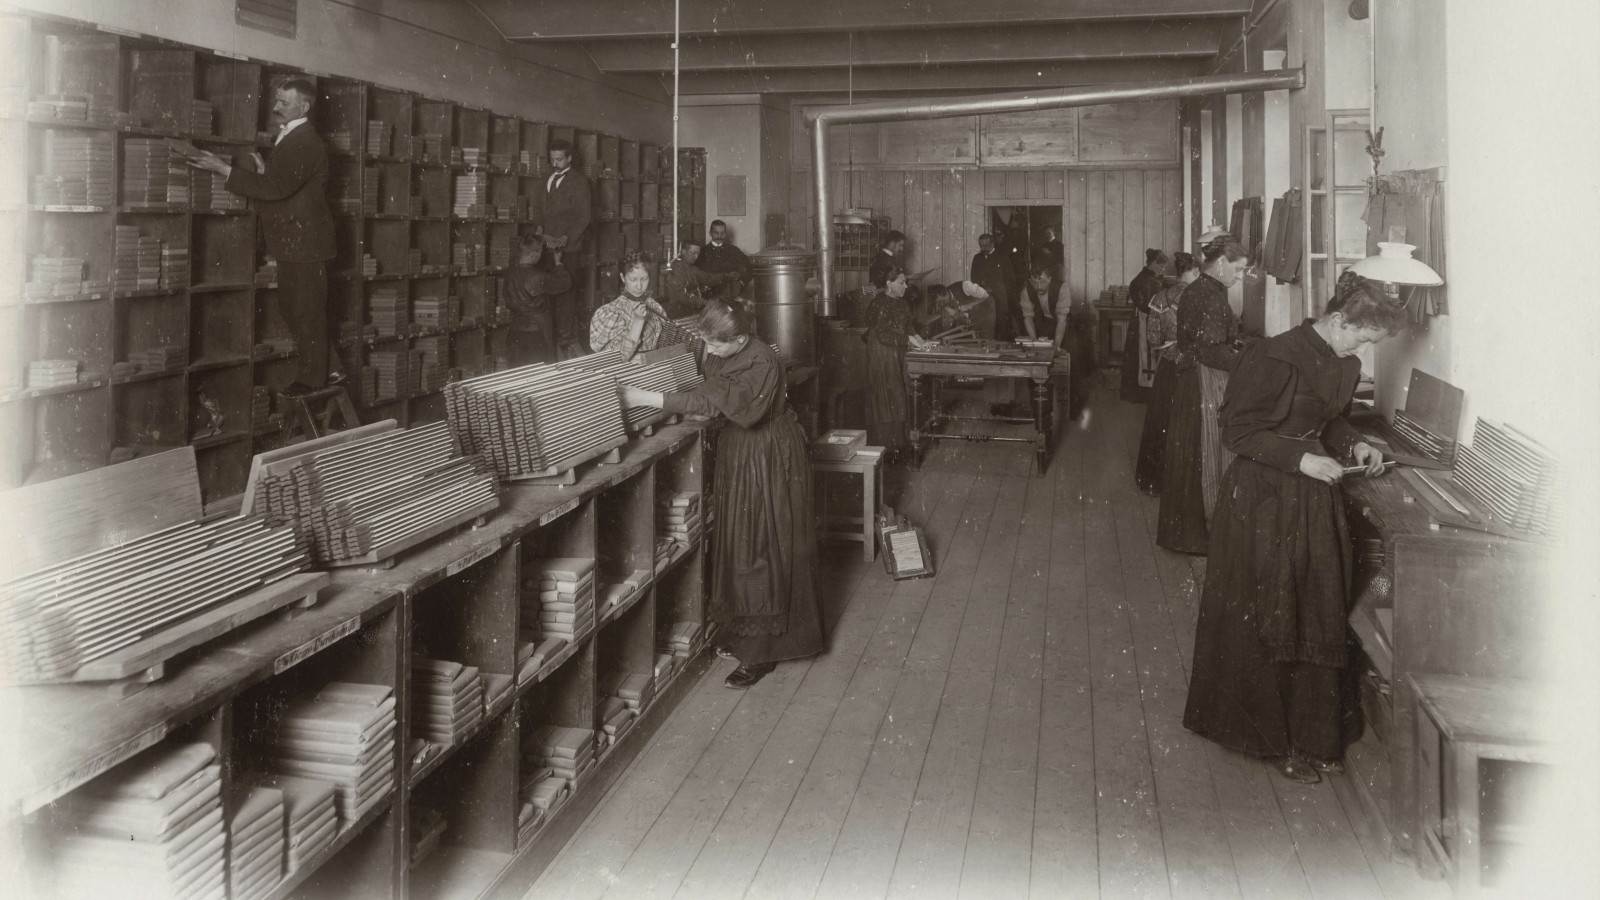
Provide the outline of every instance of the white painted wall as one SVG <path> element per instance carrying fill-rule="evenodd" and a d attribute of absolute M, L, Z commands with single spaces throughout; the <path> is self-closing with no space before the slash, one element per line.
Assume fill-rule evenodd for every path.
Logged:
<path fill-rule="evenodd" d="M 761 105 L 757 95 L 724 98 L 686 97 L 680 112 L 679 124 L 681 145 L 687 147 L 705 147 L 707 152 L 707 224 L 720 217 L 728 224 L 733 243 L 749 254 L 760 250 L 763 201 L 761 167 Z M 725 175 L 745 175 L 746 216 L 719 215 L 716 178 Z"/>
<path fill-rule="evenodd" d="M 670 97 L 653 78 L 607 76 L 598 71 L 582 48 L 576 45 L 527 46 L 508 43 L 468 3 L 442 0 L 299 0 L 297 37 L 292 39 L 235 24 L 234 0 L 19 0 L 11 5 L 279 63 L 485 107 L 503 113 L 664 144 L 670 141 Z"/>

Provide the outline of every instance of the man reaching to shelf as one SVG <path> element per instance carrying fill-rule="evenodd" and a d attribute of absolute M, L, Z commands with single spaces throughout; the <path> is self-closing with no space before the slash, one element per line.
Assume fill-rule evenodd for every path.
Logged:
<path fill-rule="evenodd" d="M 276 90 L 271 119 L 280 128 L 268 159 L 252 152 L 253 167 L 234 165 L 216 154 L 204 153 L 189 164 L 225 176 L 225 189 L 254 201 L 269 252 L 277 259 L 280 312 L 298 348 L 297 379 L 282 392 L 288 396 L 302 395 L 345 380 L 337 357 L 337 333 L 327 301 L 327 262 L 335 257 L 333 222 L 326 196 L 328 157 L 325 145 L 307 120 L 315 97 L 313 85 L 304 79 L 290 79 Z"/>

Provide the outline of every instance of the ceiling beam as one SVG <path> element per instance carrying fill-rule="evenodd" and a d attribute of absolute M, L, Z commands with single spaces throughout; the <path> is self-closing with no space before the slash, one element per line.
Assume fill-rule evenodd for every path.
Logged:
<path fill-rule="evenodd" d="M 940 64 L 1052 59 L 1071 60 L 1160 57 L 1214 57 L 1218 50 L 1219 19 L 1173 20 L 1149 23 L 1108 22 L 1069 25 L 1015 26 L 863 33 L 853 38 L 846 33 L 687 37 L 681 44 L 679 65 L 682 71 L 764 68 L 788 68 Z M 671 71 L 674 63 L 670 40 L 653 38 L 588 42 L 585 47 L 600 70 L 615 73 Z"/>
<path fill-rule="evenodd" d="M 998 63 L 975 65 L 857 68 L 852 75 L 855 92 L 941 92 L 965 90 L 1014 90 L 1183 78 L 1199 74 L 1207 61 L 1193 58 L 1078 62 Z M 694 72 L 681 74 L 679 84 L 681 94 L 818 93 L 844 93 L 850 86 L 852 74 L 841 68 L 824 69 L 753 69 L 736 72 Z"/>
<path fill-rule="evenodd" d="M 720 35 L 838 31 L 905 30 L 927 27 L 972 27 L 1174 18 L 1237 17 L 1250 11 L 1251 0 L 1021 0 L 901 0 L 891 3 L 845 0 L 684 0 L 681 16 L 682 35 Z M 471 0 L 478 10 L 510 41 L 532 41 L 670 37 L 673 33 L 673 4 L 635 0 Z"/>

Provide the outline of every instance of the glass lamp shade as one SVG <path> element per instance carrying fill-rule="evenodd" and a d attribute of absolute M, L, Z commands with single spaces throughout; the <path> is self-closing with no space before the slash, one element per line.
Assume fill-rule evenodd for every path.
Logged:
<path fill-rule="evenodd" d="M 1198 244 L 1203 246 L 1209 243 L 1218 237 L 1225 236 L 1231 236 L 1231 232 L 1217 224 L 1209 224 L 1202 232 L 1198 239 Z"/>
<path fill-rule="evenodd" d="M 1350 269 L 1357 274 L 1374 281 L 1403 285 L 1434 286 L 1444 283 L 1442 277 L 1427 264 L 1413 258 L 1411 254 L 1415 247 L 1405 243 L 1379 242 L 1379 255 L 1367 257 L 1353 264 Z"/>
<path fill-rule="evenodd" d="M 837 225 L 867 225 L 871 224 L 870 219 L 862 214 L 857 210 L 853 208 L 847 208 L 837 213 L 833 214 L 832 219 L 833 223 Z"/>

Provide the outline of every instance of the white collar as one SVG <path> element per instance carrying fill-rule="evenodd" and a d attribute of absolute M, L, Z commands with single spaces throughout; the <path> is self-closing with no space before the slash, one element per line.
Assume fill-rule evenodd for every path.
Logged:
<path fill-rule="evenodd" d="M 711 241 L 708 246 L 719 249 L 723 246 L 724 242 Z"/>
<path fill-rule="evenodd" d="M 301 117 L 291 120 L 283 125 L 275 141 L 275 145 L 280 142 L 291 132 L 296 128 L 308 121 L 307 117 Z"/>

